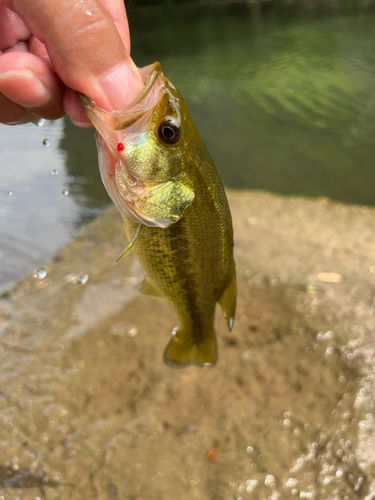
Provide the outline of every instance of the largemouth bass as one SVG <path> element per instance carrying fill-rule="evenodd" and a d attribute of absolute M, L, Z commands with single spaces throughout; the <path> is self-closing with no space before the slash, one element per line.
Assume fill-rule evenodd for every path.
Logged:
<path fill-rule="evenodd" d="M 179 316 L 180 326 L 174 330 L 164 353 L 164 360 L 170 367 L 184 367 L 190 365 L 213 367 L 217 358 L 216 338 L 213 324 L 216 302 L 220 304 L 228 329 L 232 329 L 235 314 L 236 290 L 232 221 L 224 189 L 212 160 L 189 114 L 186 104 L 172 83 L 164 77 L 159 62 L 140 70 L 146 87 L 137 99 L 120 111 L 105 112 L 85 97 L 81 96 L 86 112 L 97 130 L 96 136 L 101 176 L 109 195 L 122 215 L 125 229 L 130 243 L 119 258 L 127 254 L 133 248 L 146 273 L 140 292 L 169 299 Z"/>

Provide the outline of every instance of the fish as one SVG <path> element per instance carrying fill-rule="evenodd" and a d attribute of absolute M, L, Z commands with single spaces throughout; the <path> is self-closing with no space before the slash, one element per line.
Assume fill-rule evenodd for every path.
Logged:
<path fill-rule="evenodd" d="M 100 108 L 86 96 L 80 94 L 80 98 L 87 114 L 96 129 L 96 140 L 101 178 L 109 195 L 123 218 L 124 228 L 130 243 L 114 263 L 128 254 L 133 249 L 146 274 L 140 290 L 145 295 L 168 298 L 179 317 L 179 326 L 175 328 L 164 352 L 164 363 L 173 368 L 182 368 L 192 365 L 210 368 L 217 362 L 217 343 L 214 325 L 216 302 L 220 305 L 228 329 L 232 331 L 236 305 L 236 276 L 233 252 L 233 231 L 231 215 L 224 188 L 212 159 L 197 130 L 182 97 L 169 79 L 164 76 L 159 62 L 139 70 L 145 85 L 143 92 L 125 108 L 109 112 Z"/>

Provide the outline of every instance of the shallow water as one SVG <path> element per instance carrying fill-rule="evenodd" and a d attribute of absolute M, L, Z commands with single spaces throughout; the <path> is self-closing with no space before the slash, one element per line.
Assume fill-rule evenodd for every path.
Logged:
<path fill-rule="evenodd" d="M 55 500 L 96 498 L 143 499 L 275 499 L 306 498 L 331 500 L 372 499 L 375 459 L 373 443 L 375 435 L 373 358 L 372 309 L 375 255 L 372 242 L 375 234 L 374 210 L 364 213 L 357 208 L 295 199 L 290 200 L 257 193 L 228 193 L 234 219 L 239 294 L 237 323 L 229 335 L 219 314 L 216 323 L 219 345 L 219 362 L 213 370 L 171 370 L 162 364 L 162 353 L 177 320 L 167 301 L 138 295 L 137 289 L 144 275 L 133 255 L 114 268 L 110 264 L 124 245 L 121 223 L 115 208 L 94 222 L 46 268 L 46 277 L 28 276 L 0 301 L 1 353 L 0 394 L 0 498 L 5 500 L 46 498 Z M 321 270 L 334 272 L 342 278 L 340 283 L 324 283 L 319 278 Z M 311 252 L 312 239 L 317 230 L 332 247 L 318 241 Z M 90 277 L 83 285 L 78 281 L 82 271 Z M 305 223 L 315 214 L 315 227 Z"/>

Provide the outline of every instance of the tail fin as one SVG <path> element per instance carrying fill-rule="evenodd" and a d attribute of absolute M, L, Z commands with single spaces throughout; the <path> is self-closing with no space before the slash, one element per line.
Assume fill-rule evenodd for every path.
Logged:
<path fill-rule="evenodd" d="M 215 332 L 212 329 L 212 334 L 205 338 L 199 340 L 192 336 L 186 333 L 182 330 L 178 330 L 174 335 L 166 347 L 164 354 L 164 360 L 167 366 L 174 368 L 183 368 L 191 365 L 195 365 L 203 368 L 211 368 L 215 365 L 217 356 Z"/>

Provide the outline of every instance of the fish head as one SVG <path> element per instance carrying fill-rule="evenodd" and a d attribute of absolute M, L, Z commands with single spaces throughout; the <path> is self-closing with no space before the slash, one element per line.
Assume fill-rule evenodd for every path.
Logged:
<path fill-rule="evenodd" d="M 146 87 L 139 97 L 122 110 L 108 112 L 96 106 L 94 102 L 81 94 L 80 97 L 88 116 L 97 130 L 96 136 L 101 176 L 108 193 L 120 212 L 134 221 L 149 226 L 166 227 L 180 219 L 188 206 L 193 202 L 195 195 L 193 178 L 191 168 L 189 138 L 194 132 L 195 128 L 183 99 L 170 81 L 164 77 L 159 62 L 140 70 Z"/>

